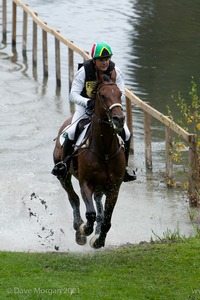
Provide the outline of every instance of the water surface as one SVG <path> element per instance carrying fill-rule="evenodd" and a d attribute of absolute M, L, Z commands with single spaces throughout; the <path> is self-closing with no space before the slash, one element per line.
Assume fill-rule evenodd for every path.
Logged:
<path fill-rule="evenodd" d="M 54 144 L 53 140 L 60 125 L 71 113 L 68 97 L 67 51 L 62 46 L 62 90 L 56 90 L 55 79 L 54 38 L 48 37 L 49 71 L 49 80 L 43 80 L 42 59 L 42 45 L 38 42 L 38 67 L 35 75 L 32 68 L 32 51 L 31 20 L 29 25 L 27 60 L 26 62 L 21 55 L 21 35 L 18 33 L 17 55 L 13 55 L 10 43 L 10 20 L 8 26 L 8 45 L 1 45 L 0 58 L 0 71 L 1 75 L 0 90 L 1 99 L 0 108 L 1 144 L 0 151 L 1 171 L 1 222 L 0 227 L 1 249 L 31 251 L 53 251 L 57 249 L 64 251 L 78 251 L 89 250 L 89 246 L 81 248 L 75 245 L 72 221 L 72 211 L 64 191 L 57 180 L 50 173 L 53 165 L 52 154 Z M 192 75 L 199 79 L 199 1 L 170 1 L 166 3 L 162 1 L 104 1 L 100 3 L 87 0 L 83 3 L 79 1 L 45 1 L 34 0 L 26 2 L 38 15 L 51 26 L 59 30 L 67 38 L 74 41 L 80 48 L 89 51 L 94 42 L 104 40 L 112 46 L 114 54 L 113 59 L 124 73 L 126 84 L 141 98 L 148 101 L 163 113 L 173 90 L 179 90 L 186 94 Z M 133 115 L 135 154 L 130 157 L 130 165 L 137 169 L 138 180 L 133 183 L 123 183 L 118 202 L 113 217 L 112 229 L 108 235 L 107 245 L 117 245 L 128 242 L 133 243 L 151 239 L 152 231 L 161 236 L 167 229 L 176 230 L 179 226 L 181 233 L 188 235 L 194 233 L 188 214 L 188 201 L 179 190 L 167 189 L 159 173 L 165 170 L 165 155 L 164 130 L 159 123 L 154 125 L 153 138 L 153 173 L 148 175 L 145 171 L 142 112 L 135 107 Z M 19 32 L 21 27 L 20 16 L 18 22 Z M 11 12 L 11 5 L 8 9 L 8 19 Z M 76 181 L 75 182 L 76 191 L 80 190 Z M 83 217 L 86 212 L 82 204 Z M 76 55 L 76 62 L 81 60 Z M 38 39 L 41 43 L 41 32 Z M 178 166 L 183 170 L 185 166 Z"/>

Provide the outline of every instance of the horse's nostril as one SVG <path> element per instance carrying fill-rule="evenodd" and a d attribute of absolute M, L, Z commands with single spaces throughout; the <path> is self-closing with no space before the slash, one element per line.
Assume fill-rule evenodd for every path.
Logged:
<path fill-rule="evenodd" d="M 117 129 L 118 128 L 123 128 L 124 124 L 125 118 L 124 116 L 113 116 L 113 122 Z"/>

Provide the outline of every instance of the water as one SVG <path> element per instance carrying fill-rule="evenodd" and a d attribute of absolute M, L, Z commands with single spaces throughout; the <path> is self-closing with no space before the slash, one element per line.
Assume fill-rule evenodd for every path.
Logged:
<path fill-rule="evenodd" d="M 200 22 L 199 18 L 200 8 L 200 4 L 198 0 L 191 2 L 187 0 L 177 1 L 172 0 L 166 1 L 152 0 L 154 1 L 132 1 L 132 8 L 137 12 L 138 18 L 136 23 L 134 19 L 129 20 L 133 28 L 133 33 L 129 33 L 129 40 L 131 44 L 130 50 L 136 55 L 130 59 L 135 65 L 129 69 L 129 75 L 131 79 L 133 73 L 135 78 L 143 92 L 146 93 L 145 98 L 149 100 L 151 105 L 162 112 L 166 113 L 166 104 L 170 104 L 174 108 L 171 96 L 174 91 L 180 91 L 189 103 L 188 95 L 188 91 L 192 76 L 198 84 L 200 83 L 199 69 L 200 65 L 199 58 L 200 50 L 200 34 L 199 30 Z"/>
<path fill-rule="evenodd" d="M 32 8 L 38 12 L 40 17 L 44 20 L 51 26 L 59 30 L 66 37 L 73 41 L 84 50 L 90 51 L 92 44 L 97 41 L 105 40 L 112 46 L 114 54 L 113 58 L 124 73 L 126 84 L 132 88 L 136 93 L 144 99 L 148 99 L 154 107 L 165 113 L 165 104 L 171 101 L 171 94 L 175 91 L 180 91 L 186 96 L 190 84 L 192 75 L 199 84 L 200 82 L 199 70 L 200 64 L 199 60 L 200 38 L 200 34 L 199 30 L 200 22 L 199 18 L 200 8 L 200 4 L 198 0 L 193 1 L 183 0 L 178 2 L 174 0 L 166 1 L 153 0 L 148 2 L 140 0 L 108 1 L 103 0 L 100 5 L 98 2 L 86 0 L 83 4 L 78 1 L 46 1 L 32 0 L 27 2 Z"/>
<path fill-rule="evenodd" d="M 12 54 L 10 42 L 10 27 L 8 27 L 8 44 L 0 50 L 0 71 L 1 75 L 0 90 L 1 99 L 0 106 L 1 145 L 0 150 L 1 219 L 0 224 L 1 250 L 36 251 L 77 251 L 90 250 L 89 246 L 82 247 L 75 245 L 72 223 L 72 211 L 64 191 L 50 172 L 53 166 L 52 155 L 54 144 L 53 140 L 60 125 L 70 114 L 71 109 L 68 100 L 66 49 L 62 48 L 62 91 L 56 90 L 55 81 L 54 50 L 54 39 L 49 37 L 49 77 L 47 82 L 43 80 L 41 58 L 41 43 L 38 52 L 38 66 L 37 73 L 33 74 L 32 65 L 31 32 L 28 36 L 27 62 L 21 55 L 20 33 L 18 35 L 17 56 Z M 83 1 L 49 1 L 26 1 L 32 9 L 38 13 L 40 18 L 56 29 L 83 49 L 89 51 L 94 42 L 104 40 L 112 46 L 114 54 L 113 59 L 124 73 L 126 84 L 139 96 L 163 112 L 173 90 L 179 90 L 186 94 L 192 75 L 199 79 L 199 61 L 198 57 L 199 41 L 198 20 L 199 4 L 194 0 L 191 6 L 188 1 L 164 3 L 157 1 L 135 1 L 103 1 L 99 3 L 91 0 Z M 153 141 L 153 174 L 147 174 L 145 170 L 142 112 L 135 107 L 134 114 L 134 132 L 135 156 L 130 158 L 130 163 L 137 171 L 138 180 L 133 183 L 123 183 L 118 202 L 113 215 L 112 228 L 108 235 L 107 245 L 116 245 L 129 242 L 134 243 L 150 239 L 152 231 L 161 236 L 168 228 L 173 231 L 179 227 L 182 234 L 190 235 L 194 232 L 188 215 L 188 201 L 179 190 L 167 189 L 159 173 L 165 169 L 163 128 L 155 122 Z M 20 32 L 21 24 L 19 17 L 18 26 Z M 74 182 L 78 191 L 78 182 Z M 85 212 L 82 204 L 83 218 Z M 77 62 L 81 59 L 76 56 Z"/>

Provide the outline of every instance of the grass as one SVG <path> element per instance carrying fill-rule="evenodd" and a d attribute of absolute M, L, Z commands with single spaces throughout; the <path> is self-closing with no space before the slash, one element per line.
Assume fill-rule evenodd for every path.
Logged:
<path fill-rule="evenodd" d="M 0 299 L 70 299 L 93 300 L 98 299 L 117 300 L 134 299 L 132 300 L 148 299 L 157 300 L 161 299 L 172 300 L 193 300 L 200 299 L 200 240 L 196 238 L 189 238 L 176 242 L 172 242 L 148 244 L 129 246 L 113 249 L 82 254 L 64 253 L 26 253 L 0 252 L 1 269 L 0 270 Z"/>

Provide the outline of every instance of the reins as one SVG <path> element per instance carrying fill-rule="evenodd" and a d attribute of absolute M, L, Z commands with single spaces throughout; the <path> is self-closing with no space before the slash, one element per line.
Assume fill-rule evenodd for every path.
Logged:
<path fill-rule="evenodd" d="M 116 107 L 120 107 L 122 111 L 123 109 L 121 103 L 115 103 L 111 105 L 111 106 L 107 108 L 103 103 L 102 98 L 101 100 L 100 89 L 104 86 L 111 85 L 115 85 L 116 87 L 116 83 L 110 82 L 112 83 L 104 83 L 97 87 L 96 94 L 97 95 L 102 106 L 106 112 L 107 116 L 108 119 L 106 120 L 103 118 L 98 117 L 95 112 L 94 112 L 92 117 L 97 119 L 100 125 L 101 123 L 109 125 L 111 127 L 113 127 L 113 125 L 110 114 L 113 108 L 114 109 Z M 88 147 L 92 153 L 93 153 L 103 160 L 107 163 L 111 160 L 119 153 L 122 148 L 122 144 L 120 144 L 116 152 L 110 156 L 109 153 L 105 153 L 105 155 L 104 156 L 98 153 L 91 148 L 90 145 Z M 103 137 L 103 133 L 101 131 L 101 137 Z M 117 138 L 117 134 L 115 134 L 116 136 Z"/>
<path fill-rule="evenodd" d="M 85 111 L 84 114 L 83 114 L 73 122 L 71 123 L 69 123 L 71 124 L 66 127 L 69 128 L 74 124 L 80 120 L 85 114 Z M 62 131 L 62 132 L 57 135 L 57 137 L 52 140 L 55 141 L 65 132 L 66 126 Z"/>

